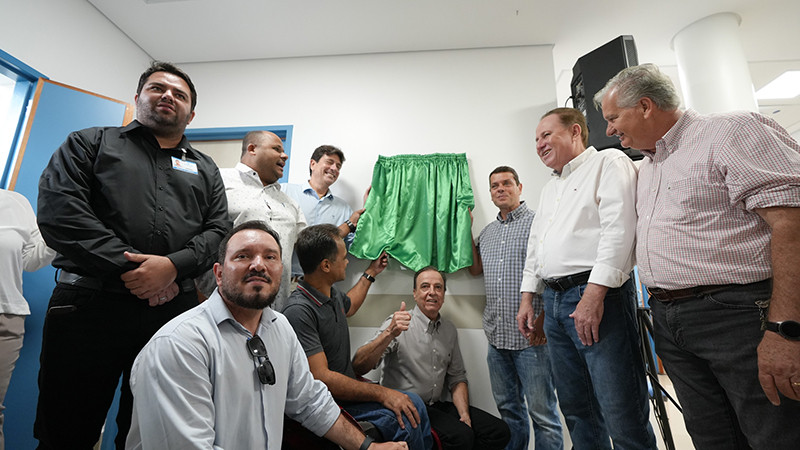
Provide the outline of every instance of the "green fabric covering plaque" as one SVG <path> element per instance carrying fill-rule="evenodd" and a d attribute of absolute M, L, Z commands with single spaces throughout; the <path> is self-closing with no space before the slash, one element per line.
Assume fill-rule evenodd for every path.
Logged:
<path fill-rule="evenodd" d="M 374 167 L 371 190 L 365 206 L 366 210 L 359 220 L 356 233 L 349 251 L 357 258 L 374 260 L 384 251 L 404 265 L 415 271 L 430 265 L 449 273 L 472 265 L 470 210 L 474 204 L 466 154 L 400 155 L 389 157 L 380 156 Z"/>

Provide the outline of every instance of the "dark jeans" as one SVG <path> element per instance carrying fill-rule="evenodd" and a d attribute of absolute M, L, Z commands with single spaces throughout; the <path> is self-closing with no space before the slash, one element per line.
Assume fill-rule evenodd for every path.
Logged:
<path fill-rule="evenodd" d="M 111 293 L 58 283 L 52 294 L 44 325 L 39 377 L 39 397 L 33 436 L 38 439 L 40 449 L 90 449 L 98 440 L 118 383 L 122 375 L 122 391 L 117 419 L 118 433 L 116 440 L 116 448 L 123 448 L 131 420 L 132 396 L 128 382 L 133 361 L 143 346 L 160 327 L 172 318 L 198 304 L 195 291 L 180 294 L 169 302 L 158 307 L 150 307 L 147 302 L 129 294 Z"/>
<path fill-rule="evenodd" d="M 757 283 L 736 286 L 716 293 L 664 303 L 652 299 L 651 306 L 654 321 L 656 349 L 674 386 L 683 410 L 685 423 L 697 450 L 767 449 L 771 450 L 800 449 L 800 403 L 781 396 L 781 404 L 777 407 L 768 402 L 758 380 L 757 347 L 763 336 L 756 301 L 770 299 L 772 286 L 767 280 Z"/>
<path fill-rule="evenodd" d="M 471 421 L 471 427 L 460 421 L 458 412 L 453 402 L 437 402 L 428 406 L 427 409 L 432 429 L 436 431 L 439 436 L 443 449 L 462 450 L 478 449 L 483 450 L 502 450 L 510 440 L 510 433 L 508 425 L 500 419 L 478 408 L 468 407 Z"/>
<path fill-rule="evenodd" d="M 604 312 L 599 328 L 599 341 L 590 346 L 583 345 L 578 338 L 573 319 L 568 316 L 574 311 L 586 287 L 586 283 L 561 292 L 546 288 L 543 294 L 545 312 L 544 329 L 547 338 L 559 404 L 565 419 L 575 449 L 611 449 L 610 436 L 615 450 L 656 449 L 656 441 L 649 419 L 648 393 L 643 363 L 639 351 L 636 315 L 636 301 L 632 280 L 628 281 L 619 288 L 609 290 L 604 300 Z"/>
<path fill-rule="evenodd" d="M 425 405 L 421 398 L 415 392 L 401 391 L 410 397 L 420 416 L 420 421 L 414 429 L 404 414 L 403 417 L 405 429 L 401 429 L 396 416 L 394 412 L 386 408 L 382 404 L 375 402 L 351 403 L 341 403 L 342 408 L 358 421 L 365 421 L 371 423 L 380 430 L 381 434 L 386 441 L 406 441 L 410 450 L 429 450 L 432 445 L 432 439 L 430 431 L 430 423 Z"/>

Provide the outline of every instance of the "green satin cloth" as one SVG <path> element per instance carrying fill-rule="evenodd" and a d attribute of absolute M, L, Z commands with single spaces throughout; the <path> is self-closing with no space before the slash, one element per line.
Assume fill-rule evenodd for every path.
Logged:
<path fill-rule="evenodd" d="M 366 212 L 360 217 L 350 252 L 355 256 L 362 259 L 374 260 L 384 251 L 410 269 L 416 271 L 427 266 L 434 266 L 442 271 L 450 273 L 472 264 L 470 209 L 475 207 L 466 154 L 457 154 L 401 155 L 389 157 L 380 156 L 374 167 L 371 190 L 365 206 Z"/>

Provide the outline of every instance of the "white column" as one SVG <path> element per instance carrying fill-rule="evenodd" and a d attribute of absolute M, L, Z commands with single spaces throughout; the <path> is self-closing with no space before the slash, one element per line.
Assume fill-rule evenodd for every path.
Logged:
<path fill-rule="evenodd" d="M 702 113 L 723 112 L 737 110 L 759 111 L 748 64 L 739 37 L 738 30 L 741 18 L 738 14 L 727 12 L 712 15 L 694 22 L 675 34 L 672 40 L 672 47 L 676 54 L 677 64 L 685 105 Z"/>

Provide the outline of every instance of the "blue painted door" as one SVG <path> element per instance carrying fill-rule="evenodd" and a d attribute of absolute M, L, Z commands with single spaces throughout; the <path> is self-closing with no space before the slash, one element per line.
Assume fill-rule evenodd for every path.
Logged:
<path fill-rule="evenodd" d="M 93 126 L 120 126 L 133 115 L 131 105 L 72 87 L 39 78 L 19 156 L 9 189 L 19 192 L 29 200 L 35 212 L 37 203 L 39 177 L 55 149 L 59 147 L 70 132 Z M 24 344 L 12 377 L 5 403 L 5 440 L 7 449 L 34 449 L 38 443 L 33 437 L 33 425 L 38 395 L 37 381 L 43 324 L 49 298 L 55 284 L 53 267 L 49 266 L 33 273 L 25 273 L 23 277 L 24 296 L 30 305 L 31 315 L 26 319 Z M 75 413 L 80 415 L 80 405 L 75 405 Z"/>

